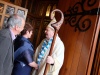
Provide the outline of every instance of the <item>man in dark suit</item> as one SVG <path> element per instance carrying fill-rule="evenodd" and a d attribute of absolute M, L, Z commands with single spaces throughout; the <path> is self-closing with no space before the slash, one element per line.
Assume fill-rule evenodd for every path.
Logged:
<path fill-rule="evenodd" d="M 16 14 L 12 14 L 14 15 L 10 16 L 7 23 L 8 27 L 4 29 L 0 30 L 0 75 L 11 75 L 12 70 L 13 66 L 13 61 L 14 57 L 13 54 L 14 56 L 13 43 L 14 38 L 15 40 L 15 35 L 18 35 L 23 29 L 25 24 L 25 20 L 24 16 Z"/>

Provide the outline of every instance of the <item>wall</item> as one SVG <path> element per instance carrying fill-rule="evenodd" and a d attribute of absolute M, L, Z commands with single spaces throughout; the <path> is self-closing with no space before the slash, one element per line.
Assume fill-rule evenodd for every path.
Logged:
<path fill-rule="evenodd" d="M 59 75 L 86 75 L 88 71 L 88 70 L 90 55 L 92 51 L 93 44 L 92 44 L 94 40 L 95 33 L 95 29 L 96 31 L 98 21 L 97 10 L 96 8 L 100 7 L 99 6 L 99 2 L 100 4 L 99 0 L 59 0 L 58 8 L 62 10 L 64 13 L 66 10 L 66 20 L 62 26 L 59 32 L 59 35 L 64 43 L 65 47 L 65 58 L 64 63 Z M 76 30 L 75 28 L 76 26 Z M 93 9 L 95 10 L 92 10 Z M 89 11 L 90 10 L 92 11 Z"/>

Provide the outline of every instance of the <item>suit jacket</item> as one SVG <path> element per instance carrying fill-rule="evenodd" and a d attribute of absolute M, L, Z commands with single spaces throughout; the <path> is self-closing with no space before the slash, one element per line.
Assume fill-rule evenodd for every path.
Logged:
<path fill-rule="evenodd" d="M 4 29 L 0 30 L 0 75 L 11 75 L 12 70 L 13 66 L 13 53 L 14 55 L 13 50 L 13 43 L 10 30 L 8 29 Z"/>
<path fill-rule="evenodd" d="M 54 65 L 50 65 L 50 67 L 49 67 L 47 75 L 58 75 L 63 63 L 64 59 L 64 44 L 63 43 L 58 36 L 57 36 L 53 50 L 52 55 L 53 58 L 55 62 L 54 61 Z M 45 68 L 46 63 L 46 59 L 49 53 L 50 49 L 49 47 L 49 50 L 47 50 L 43 58 L 42 59 L 41 63 L 40 64 L 38 71 L 34 70 L 33 69 L 32 75 L 43 75 Z M 36 50 L 34 60 L 36 61 L 38 57 L 38 55 L 40 51 L 44 40 L 43 40 Z"/>

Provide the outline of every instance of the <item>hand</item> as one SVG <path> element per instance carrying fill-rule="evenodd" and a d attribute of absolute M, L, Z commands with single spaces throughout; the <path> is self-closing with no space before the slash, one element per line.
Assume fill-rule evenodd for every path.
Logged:
<path fill-rule="evenodd" d="M 54 59 L 50 56 L 48 56 L 47 59 L 47 63 L 50 64 L 54 64 Z"/>
<path fill-rule="evenodd" d="M 34 69 L 38 69 L 38 63 L 37 65 L 34 61 L 28 64 L 31 65 L 29 66 L 36 68 Z"/>
<path fill-rule="evenodd" d="M 34 62 L 34 68 L 37 69 L 38 69 L 38 64 Z"/>

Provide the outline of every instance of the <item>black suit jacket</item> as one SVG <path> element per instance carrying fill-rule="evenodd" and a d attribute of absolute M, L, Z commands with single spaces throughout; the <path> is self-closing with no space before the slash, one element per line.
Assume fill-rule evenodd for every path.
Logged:
<path fill-rule="evenodd" d="M 8 29 L 4 29 L 0 30 L 0 75 L 11 75 L 12 70 L 13 66 L 13 54 L 14 56 L 13 49 L 13 43 L 10 30 Z"/>

